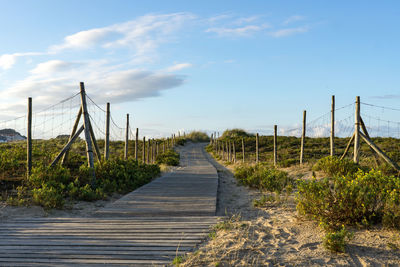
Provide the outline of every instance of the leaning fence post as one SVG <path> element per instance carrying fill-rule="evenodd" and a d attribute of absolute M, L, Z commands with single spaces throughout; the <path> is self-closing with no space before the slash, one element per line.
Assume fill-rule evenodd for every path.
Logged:
<path fill-rule="evenodd" d="M 359 156 L 360 138 L 360 97 L 358 96 L 356 97 L 355 116 L 355 130 L 354 135 L 355 133 L 354 144 L 354 156 L 353 160 L 355 163 L 359 163 Z"/>
<path fill-rule="evenodd" d="M 334 145 L 334 139 L 335 133 L 334 135 L 335 121 L 335 96 L 333 95 L 332 94 L 331 112 L 331 127 L 330 144 L 330 156 L 334 156 L 335 152 Z"/>
<path fill-rule="evenodd" d="M 300 158 L 300 165 L 304 164 L 303 163 L 304 151 L 304 146 L 306 131 L 306 110 L 304 110 L 303 113 L 303 126 L 301 139 L 301 143 Z"/>
<path fill-rule="evenodd" d="M 129 142 L 128 144 L 129 140 L 129 114 L 126 114 L 126 123 L 125 140 L 125 144 L 124 155 L 124 159 L 127 160 L 128 158 L 128 152 Z"/>
<path fill-rule="evenodd" d="M 273 143 L 274 149 L 273 154 L 274 152 L 274 165 L 276 168 L 277 164 L 277 125 L 274 125 L 274 138 Z"/>
<path fill-rule="evenodd" d="M 84 131 L 86 142 L 86 146 L 88 161 L 89 168 L 91 169 L 92 175 L 92 179 L 91 183 L 92 187 L 96 187 L 96 180 L 94 166 L 93 151 L 90 132 L 90 123 L 88 111 L 87 112 L 86 95 L 83 81 L 80 84 L 80 88 L 81 100 L 83 117 L 84 125 Z"/>
<path fill-rule="evenodd" d="M 110 132 L 110 103 L 107 103 L 106 110 L 106 121 L 105 144 L 104 154 L 105 160 L 108 160 L 109 158 L 109 150 Z"/>
<path fill-rule="evenodd" d="M 259 135 L 260 134 L 256 133 L 256 163 L 260 162 L 259 161 Z"/>
<path fill-rule="evenodd" d="M 27 179 L 30 176 L 32 167 L 32 99 L 30 96 L 28 99 L 28 107 L 27 126 Z"/>

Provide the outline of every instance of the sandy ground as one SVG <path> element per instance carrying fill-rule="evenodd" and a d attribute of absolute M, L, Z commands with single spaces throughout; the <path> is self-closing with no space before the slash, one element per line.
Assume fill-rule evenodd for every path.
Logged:
<path fill-rule="evenodd" d="M 324 249 L 322 242 L 323 232 L 316 223 L 298 217 L 293 196 L 278 202 L 269 203 L 261 208 L 252 208 L 252 200 L 260 196 L 259 192 L 237 184 L 232 172 L 233 166 L 225 167 L 213 160 L 210 155 L 210 160 L 218 170 L 220 180 L 218 194 L 218 215 L 240 217 L 240 220 L 233 219 L 228 230 L 217 231 L 215 238 L 211 238 L 199 247 L 199 250 L 188 256 L 183 266 L 400 266 L 400 251 L 393 248 L 390 244 L 400 247 L 400 236 L 399 231 L 387 230 L 377 227 L 366 230 L 349 229 L 355 232 L 354 239 L 349 242 L 346 253 L 335 254 Z M 307 179 L 313 175 L 306 167 L 302 169 L 296 168 L 287 169 L 291 175 Z"/>

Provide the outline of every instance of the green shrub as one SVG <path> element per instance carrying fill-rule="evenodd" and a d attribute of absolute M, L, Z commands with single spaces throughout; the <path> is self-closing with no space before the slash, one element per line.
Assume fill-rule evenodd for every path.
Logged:
<path fill-rule="evenodd" d="M 353 237 L 353 233 L 348 232 L 344 226 L 340 230 L 333 232 L 328 232 L 323 239 L 323 245 L 324 247 L 332 252 L 339 252 L 344 253 L 346 250 L 346 246 L 347 242 L 351 240 Z"/>
<path fill-rule="evenodd" d="M 353 174 L 358 171 L 360 167 L 359 165 L 350 160 L 345 158 L 341 160 L 341 159 L 335 156 L 329 156 L 319 159 L 313 167 L 314 172 L 315 171 L 322 171 L 331 176 L 340 176 L 344 175 Z"/>
<path fill-rule="evenodd" d="M 298 183 L 297 208 L 298 212 L 328 225 L 333 229 L 338 229 L 338 226 L 344 224 L 366 226 L 375 223 L 380 223 L 385 218 L 383 222 L 390 226 L 391 222 L 400 216 L 399 209 L 399 203 L 397 191 L 400 190 L 400 183 L 399 179 L 393 176 L 385 176 L 379 171 L 372 170 L 368 172 L 360 170 L 352 176 L 339 176 L 318 180 L 302 181 Z"/>
<path fill-rule="evenodd" d="M 290 178 L 286 172 L 260 164 L 252 166 L 241 166 L 234 169 L 235 177 L 243 184 L 251 187 L 269 191 L 276 192 L 280 193 L 286 186 L 293 183 L 293 179 Z"/>
<path fill-rule="evenodd" d="M 180 157 L 179 153 L 178 153 L 173 150 L 167 150 L 166 152 L 161 154 L 156 157 L 156 163 L 159 164 L 165 164 L 169 166 L 177 166 L 179 165 Z"/>
<path fill-rule="evenodd" d="M 198 142 L 208 142 L 210 141 L 210 137 L 204 132 L 197 131 L 193 131 L 188 134 L 186 134 L 186 139 L 193 142 L 197 143 Z"/>
<path fill-rule="evenodd" d="M 59 209 L 63 207 L 65 202 L 62 190 L 63 190 L 63 186 L 59 186 L 59 188 L 49 185 L 45 183 L 42 187 L 32 189 L 32 194 L 33 202 L 46 208 L 57 208 Z"/>

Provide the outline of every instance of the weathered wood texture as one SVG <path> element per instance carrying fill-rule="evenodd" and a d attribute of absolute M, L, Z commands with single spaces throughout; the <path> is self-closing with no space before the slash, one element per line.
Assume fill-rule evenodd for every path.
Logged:
<path fill-rule="evenodd" d="M 360 138 L 360 97 L 358 96 L 356 97 L 355 114 L 355 128 L 354 135 L 355 133 L 354 143 L 354 147 L 353 160 L 355 163 L 359 163 L 359 156 Z"/>
<path fill-rule="evenodd" d="M 110 132 L 110 103 L 107 103 L 106 108 L 106 122 L 105 137 L 105 141 L 104 156 L 105 160 L 108 160 L 109 158 L 109 150 Z"/>
<path fill-rule="evenodd" d="M 101 209 L 93 217 L 83 218 L 36 218 L 0 221 L 0 266 L 164 266 L 170 264 L 175 257 L 190 251 L 207 237 L 211 225 L 217 223 L 220 218 L 215 216 L 218 178 L 215 168 L 208 162 L 202 145 L 194 144 L 179 149 L 181 154 L 181 166 L 175 171 L 161 177 Z"/>
<path fill-rule="evenodd" d="M 304 147 L 306 132 L 306 110 L 304 110 L 303 113 L 303 121 L 301 141 L 300 156 L 300 165 L 304 164 L 303 163 L 304 153 Z"/>
<path fill-rule="evenodd" d="M 32 99 L 30 96 L 28 99 L 28 106 L 27 125 L 27 176 L 29 179 L 29 177 L 31 173 L 32 165 Z"/>
<path fill-rule="evenodd" d="M 335 128 L 335 96 L 333 95 L 332 94 L 331 112 L 331 124 L 330 141 L 330 156 L 334 156 L 335 152 L 334 144 Z"/>

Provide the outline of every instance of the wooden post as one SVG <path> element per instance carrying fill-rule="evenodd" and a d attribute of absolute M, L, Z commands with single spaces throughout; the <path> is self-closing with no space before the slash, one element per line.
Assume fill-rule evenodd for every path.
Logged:
<path fill-rule="evenodd" d="M 50 167 L 54 167 L 65 153 L 69 150 L 73 143 L 79 136 L 84 130 L 84 126 L 81 126 L 75 133 L 72 137 L 64 147 L 62 150 L 53 161 L 50 165 Z"/>
<path fill-rule="evenodd" d="M 341 161 L 346 155 L 349 150 L 351 145 L 354 140 L 355 136 L 354 132 L 348 143 L 343 154 L 340 158 Z"/>
<path fill-rule="evenodd" d="M 138 148 L 139 134 L 139 130 L 140 129 L 136 128 L 135 143 L 135 149 L 134 147 L 135 151 L 135 160 L 138 161 Z"/>
<path fill-rule="evenodd" d="M 82 83 L 81 81 L 80 85 L 81 103 L 83 116 L 84 126 L 84 131 L 86 143 L 86 148 L 88 161 L 88 165 L 91 170 L 92 174 L 92 179 L 91 184 L 92 188 L 96 188 L 96 180 L 94 166 L 93 151 L 90 133 L 90 124 L 89 115 L 87 110 L 86 99 L 86 95 L 84 85 L 83 81 Z"/>
<path fill-rule="evenodd" d="M 304 164 L 303 163 L 304 151 L 304 147 L 306 132 L 306 110 L 304 110 L 303 113 L 303 126 L 301 139 L 301 143 L 300 158 L 300 165 Z"/>
<path fill-rule="evenodd" d="M 209 145 L 210 144 L 211 146 L 213 143 L 213 134 L 211 134 L 210 141 Z"/>
<path fill-rule="evenodd" d="M 245 149 L 244 138 L 242 138 L 242 162 L 245 163 Z"/>
<path fill-rule="evenodd" d="M 160 142 L 156 141 L 156 158 L 159 154 L 159 143 Z"/>
<path fill-rule="evenodd" d="M 147 153 L 146 160 L 147 164 L 149 164 L 150 158 L 150 139 L 148 139 L 147 144 Z"/>
<path fill-rule="evenodd" d="M 27 124 L 27 178 L 29 178 L 31 174 L 32 164 L 32 99 L 30 96 L 28 99 L 28 105 Z"/>
<path fill-rule="evenodd" d="M 259 161 L 259 135 L 260 134 L 256 133 L 256 163 L 260 162 Z"/>
<path fill-rule="evenodd" d="M 129 114 L 126 114 L 126 126 L 125 141 L 124 158 L 126 161 L 128 158 L 128 152 L 129 142 L 128 144 L 129 140 Z"/>
<path fill-rule="evenodd" d="M 235 145 L 235 141 L 233 141 L 232 144 L 232 148 L 233 152 L 232 150 L 233 156 L 233 162 L 236 163 L 236 152 Z"/>
<path fill-rule="evenodd" d="M 109 158 L 109 152 L 110 134 L 110 104 L 111 103 L 107 102 L 106 111 L 106 122 L 105 143 L 104 156 L 105 160 L 108 160 Z"/>
<path fill-rule="evenodd" d="M 330 143 L 330 156 L 334 156 L 335 152 L 334 145 L 335 129 L 335 96 L 333 95 L 332 94 L 331 112 L 331 126 Z"/>
<path fill-rule="evenodd" d="M 370 147 L 374 149 L 376 153 L 380 156 L 390 165 L 398 171 L 400 171 L 400 168 L 397 163 L 391 160 L 379 147 L 374 144 L 372 140 L 362 133 L 360 131 L 359 134 Z"/>
<path fill-rule="evenodd" d="M 274 165 L 276 168 L 277 166 L 277 125 L 274 125 L 274 132 L 273 147 Z"/>
<path fill-rule="evenodd" d="M 98 161 L 99 162 L 101 162 L 101 156 L 100 152 L 95 136 L 93 129 L 91 125 L 91 124 L 90 120 L 89 123 L 90 129 L 89 127 L 90 134 L 94 148 L 95 148 L 96 154 Z"/>
<path fill-rule="evenodd" d="M 166 150 L 165 141 L 166 140 L 163 140 L 163 152 L 164 154 Z"/>
<path fill-rule="evenodd" d="M 222 160 L 225 160 L 225 146 L 224 142 L 221 143 L 222 151 Z"/>
<path fill-rule="evenodd" d="M 146 161 L 146 141 L 145 137 L 143 137 L 143 141 L 142 154 L 142 159 L 144 165 Z"/>
<path fill-rule="evenodd" d="M 231 141 L 229 141 L 231 140 L 227 141 L 227 145 L 228 157 L 228 162 L 231 162 L 232 155 L 231 154 Z"/>
<path fill-rule="evenodd" d="M 82 113 L 82 109 L 83 108 L 79 107 L 78 115 L 77 116 L 71 133 L 69 138 L 68 142 L 71 140 L 75 133 L 77 129 Z M 64 154 L 62 159 L 62 163 L 60 164 L 64 164 L 68 159 L 68 154 L 69 150 L 67 150 Z"/>
<path fill-rule="evenodd" d="M 359 156 L 360 138 L 360 97 L 358 96 L 356 97 L 355 116 L 355 127 L 354 150 L 354 156 L 353 160 L 355 163 L 359 163 Z"/>

